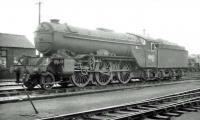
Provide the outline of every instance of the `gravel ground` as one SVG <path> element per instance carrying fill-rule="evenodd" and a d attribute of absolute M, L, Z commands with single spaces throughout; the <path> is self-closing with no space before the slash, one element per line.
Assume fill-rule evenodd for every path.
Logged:
<path fill-rule="evenodd" d="M 137 102 L 142 100 L 161 96 L 192 89 L 199 88 L 200 82 L 193 82 L 189 83 L 186 83 L 171 85 L 164 86 L 150 87 L 136 90 L 132 89 L 116 91 L 99 93 L 93 94 L 89 94 L 77 96 L 66 97 L 50 99 L 42 100 L 37 100 L 33 101 L 36 107 L 40 113 L 38 115 L 34 114 L 34 111 L 31 105 L 28 101 L 15 103 L 1 104 L 0 107 L 0 120 L 26 120 L 38 118 L 45 116 L 57 115 L 62 114 L 77 112 L 88 110 L 96 108 L 101 108 L 110 106 L 119 105 L 124 103 Z"/>

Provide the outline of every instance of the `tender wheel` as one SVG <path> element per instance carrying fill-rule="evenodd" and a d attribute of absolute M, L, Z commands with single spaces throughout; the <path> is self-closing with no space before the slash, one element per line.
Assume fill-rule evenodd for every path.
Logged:
<path fill-rule="evenodd" d="M 160 80 L 164 78 L 163 72 L 162 71 L 158 71 L 158 79 Z"/>
<path fill-rule="evenodd" d="M 129 82 L 131 80 L 130 73 L 128 65 L 125 65 L 119 69 L 124 71 L 118 72 L 118 78 L 120 83 L 125 84 Z"/>
<path fill-rule="evenodd" d="M 141 71 L 140 74 L 140 81 L 144 81 L 143 82 L 147 81 L 147 78 L 146 71 Z"/>
<path fill-rule="evenodd" d="M 182 71 L 181 70 L 177 70 L 176 73 L 177 74 L 175 78 L 177 79 L 175 80 L 180 80 L 182 76 Z"/>
<path fill-rule="evenodd" d="M 86 87 L 84 86 L 88 85 L 89 81 L 89 76 L 87 75 L 85 75 L 80 72 L 75 72 L 72 76 L 72 82 L 73 82 L 75 86 L 80 87 Z"/>
<path fill-rule="evenodd" d="M 95 77 L 98 84 L 103 86 L 109 84 L 112 78 L 112 73 L 110 71 L 110 64 L 106 62 L 100 62 L 102 63 L 98 63 L 97 67 L 98 65 L 98 71 L 100 72 L 95 73 Z"/>
<path fill-rule="evenodd" d="M 174 75 L 173 76 L 173 71 L 171 70 L 169 70 L 169 75 L 168 79 L 171 80 L 172 79 Z"/>
<path fill-rule="evenodd" d="M 41 79 L 41 84 L 40 84 L 43 89 L 48 90 L 52 89 L 52 88 L 54 84 L 53 82 L 54 82 L 53 78 L 49 75 L 45 76 L 42 76 Z"/>

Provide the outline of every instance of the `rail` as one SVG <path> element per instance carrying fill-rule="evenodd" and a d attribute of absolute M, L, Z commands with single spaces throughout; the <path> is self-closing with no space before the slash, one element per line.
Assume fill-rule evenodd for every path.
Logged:
<path fill-rule="evenodd" d="M 172 81 L 160 82 L 156 81 L 142 82 L 138 82 L 130 83 L 123 85 L 117 83 L 108 85 L 109 86 L 95 86 L 95 85 L 84 87 L 86 88 L 82 88 L 71 86 L 67 87 L 69 88 L 54 87 L 54 89 L 46 91 L 39 88 L 36 89 L 32 91 L 27 91 L 30 96 L 31 94 L 31 98 L 34 100 L 47 99 L 61 97 L 72 96 L 84 94 L 89 94 L 103 92 L 113 91 L 129 89 L 139 89 L 147 87 L 151 87 L 168 85 L 185 83 L 194 82 L 196 81 Z M 0 100 L 0 104 L 15 102 L 27 101 L 26 92 L 24 92 L 24 89 L 6 89 L 4 90 L 0 90 L 0 95 L 1 99 Z M 196 82 L 199 82 L 198 79 Z M 17 97 L 18 95 L 19 97 L 19 98 Z M 10 99 L 5 99 L 8 98 Z"/>
<path fill-rule="evenodd" d="M 39 120 L 73 120 L 78 119 L 85 120 L 83 119 L 96 120 L 103 120 L 101 119 L 107 120 L 111 120 L 130 119 L 143 118 L 171 120 L 169 119 L 173 116 L 179 116 L 184 113 L 190 111 L 196 111 L 200 108 L 199 103 L 200 105 L 200 88 L 198 89 L 191 90 L 169 95 L 156 98 L 148 99 L 140 102 L 136 102 L 124 104 L 116 106 L 114 106 L 98 109 L 89 110 L 76 113 L 66 114 L 49 117 L 38 119 Z"/>

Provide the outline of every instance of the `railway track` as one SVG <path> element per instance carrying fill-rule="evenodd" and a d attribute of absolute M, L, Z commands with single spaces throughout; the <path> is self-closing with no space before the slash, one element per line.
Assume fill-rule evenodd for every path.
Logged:
<path fill-rule="evenodd" d="M 67 88 L 55 87 L 54 89 L 46 91 L 38 88 L 32 91 L 28 91 L 23 89 L 18 89 L 6 90 L 0 91 L 0 95 L 1 99 L 0 100 L 0 104 L 13 102 L 17 102 L 24 101 L 28 100 L 27 96 L 27 92 L 31 97 L 31 99 L 36 100 L 42 99 L 46 99 L 60 97 L 72 96 L 75 95 L 88 94 L 102 92 L 114 91 L 118 90 L 133 89 L 139 89 L 147 87 L 161 86 L 164 85 L 177 84 L 193 82 L 198 82 L 198 80 L 191 81 L 193 80 L 188 81 L 184 80 L 185 81 L 164 81 L 160 82 L 156 81 L 142 82 L 136 82 L 122 85 L 117 83 L 108 85 L 109 86 L 97 86 L 93 85 L 82 88 L 72 86 Z"/>
<path fill-rule="evenodd" d="M 178 117 L 186 112 L 194 112 L 200 110 L 200 87 L 199 89 L 195 89 L 188 91 L 186 91 L 169 95 L 159 97 L 145 100 L 138 102 L 128 103 L 120 105 L 107 107 L 106 108 L 87 110 L 89 111 L 84 111 L 76 113 L 65 114 L 52 116 L 50 117 L 44 117 L 37 120 L 156 120 L 160 119 L 165 120 L 170 120 L 174 117 Z"/>
<path fill-rule="evenodd" d="M 21 91 L 25 90 L 21 87 L 22 85 L 22 83 L 16 83 L 12 80 L 13 81 L 5 80 L 7 81 L 1 80 L 0 83 L 0 92 L 6 91 L 10 92 L 8 91 Z M 185 76 L 181 79 L 182 81 L 185 80 L 199 80 L 200 78 L 200 72 L 190 73 L 190 72 L 185 74 L 187 75 Z M 42 87 L 39 87 L 35 86 L 37 87 L 33 90 L 37 90 L 41 88 Z M 69 85 L 68 87 L 70 88 L 70 87 L 74 85 Z M 57 89 L 59 85 L 56 85 Z M 169 80 L 172 81 L 174 80 Z M 162 82 L 161 80 L 160 82 Z M 164 82 L 166 82 L 165 80 Z M 99 85 L 98 87 L 100 87 Z"/>
<path fill-rule="evenodd" d="M 5 89 L 1 89 L 4 88 L 3 83 L 0 87 L 0 104 L 14 102 L 24 101 L 28 100 L 27 96 L 27 92 L 31 97 L 32 99 L 37 100 L 42 99 L 46 99 L 58 97 L 72 96 L 75 95 L 87 94 L 94 93 L 111 91 L 127 89 L 138 89 L 146 87 L 151 87 L 156 86 L 173 84 L 177 84 L 185 82 L 193 82 L 198 81 L 199 75 L 199 73 L 189 73 L 188 75 L 181 80 L 177 81 L 169 80 L 171 81 L 149 81 L 143 82 L 137 81 L 126 84 L 120 84 L 116 83 L 110 84 L 107 86 L 99 86 L 93 85 L 87 86 L 83 88 L 75 87 L 73 85 L 69 85 L 67 88 L 63 88 L 58 85 L 55 86 L 52 90 L 48 90 L 48 91 L 40 89 L 40 87 L 38 87 L 31 91 L 25 91 L 21 84 L 18 84 L 18 86 L 14 84 L 11 84 L 5 85 Z M 193 78 L 197 78 L 198 79 L 191 80 L 189 80 Z"/>
<path fill-rule="evenodd" d="M 200 79 L 200 72 L 195 72 L 193 73 L 189 72 L 185 74 L 187 75 L 182 77 L 184 78 L 180 79 L 182 80 L 196 80 Z M 8 86 L 6 87 L 13 86 L 20 86 L 23 84 L 21 83 L 15 83 L 15 80 L 0 80 L 0 89 L 1 87 L 5 87 Z M 0 90 L 1 92 L 1 88 Z"/>

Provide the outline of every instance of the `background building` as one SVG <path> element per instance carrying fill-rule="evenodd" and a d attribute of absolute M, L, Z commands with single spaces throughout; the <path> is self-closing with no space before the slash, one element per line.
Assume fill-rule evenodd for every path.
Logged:
<path fill-rule="evenodd" d="M 23 55 L 35 56 L 35 48 L 33 44 L 23 35 L 16 35 L 12 34 L 0 33 L 0 78 L 8 76 L 9 72 L 9 68 L 13 66 L 16 62 L 17 63 L 18 58 Z"/>

